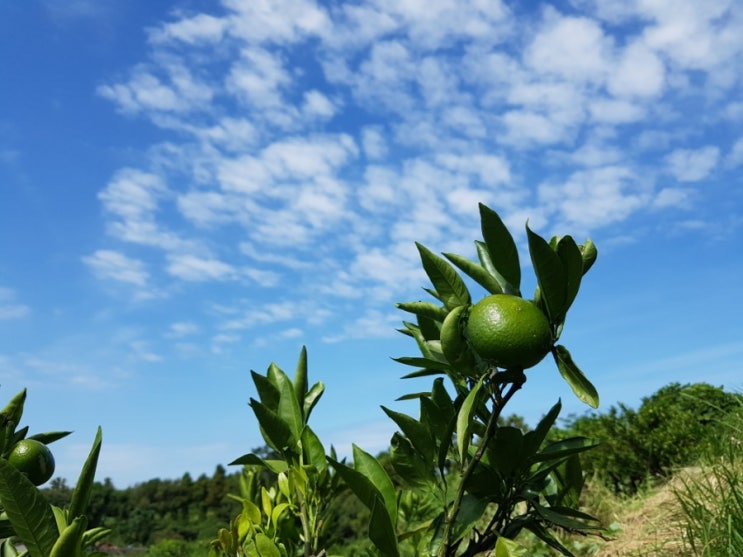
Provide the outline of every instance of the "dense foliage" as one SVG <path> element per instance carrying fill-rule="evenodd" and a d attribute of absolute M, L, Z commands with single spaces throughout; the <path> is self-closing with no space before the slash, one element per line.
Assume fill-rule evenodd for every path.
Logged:
<path fill-rule="evenodd" d="M 687 384 L 671 383 L 644 399 L 636 410 L 622 403 L 612 407 L 608 411 L 570 418 L 564 426 L 563 433 L 590 435 L 602 441 L 602 445 L 583 456 L 582 463 L 586 474 L 596 476 L 618 493 L 634 493 L 647 482 L 667 478 L 675 469 L 695 462 L 715 439 L 725 416 L 740 405 L 741 396 L 704 383 Z"/>

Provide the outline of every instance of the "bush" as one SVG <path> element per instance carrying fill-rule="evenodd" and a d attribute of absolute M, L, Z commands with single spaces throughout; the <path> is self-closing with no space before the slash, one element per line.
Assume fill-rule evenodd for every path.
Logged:
<path fill-rule="evenodd" d="M 702 383 L 683 385 L 674 383 L 662 388 L 649 397 L 643 399 L 638 411 L 621 404 L 611 408 L 605 414 L 592 414 L 574 419 L 566 426 L 570 432 L 599 438 L 603 443 L 599 448 L 584 455 L 582 460 L 585 472 L 597 476 L 616 492 L 632 494 L 649 481 L 667 478 L 676 468 L 692 464 L 701 457 L 717 437 L 722 421 L 732 410 L 740 407 L 741 396 L 726 392 L 721 388 Z"/>

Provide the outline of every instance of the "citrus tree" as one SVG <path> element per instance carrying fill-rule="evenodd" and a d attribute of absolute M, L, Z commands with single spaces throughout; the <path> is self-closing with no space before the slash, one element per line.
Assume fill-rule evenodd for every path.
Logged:
<path fill-rule="evenodd" d="M 354 444 L 352 466 L 328 454 L 306 421 L 323 388 L 320 382 L 308 391 L 305 350 L 293 382 L 273 364 L 265 376 L 252 372 L 260 400 L 250 400 L 264 438 L 280 457 L 270 462 L 248 454 L 234 462 L 249 466 L 244 481 L 254 478 L 254 466 L 272 471 L 277 481 L 274 489 L 243 489 L 243 512 L 212 544 L 214 554 L 281 557 L 322 555 L 322 509 L 344 484 L 370 509 L 368 536 L 376 552 L 387 557 L 406 555 L 469 556 L 495 551 L 497 557 L 525 555 L 516 538 L 527 529 L 563 555 L 572 555 L 559 539 L 556 531 L 590 532 L 599 528 L 596 520 L 577 509 L 584 480 L 578 455 L 598 444 L 589 438 L 579 436 L 548 442 L 548 435 L 559 415 L 562 403 L 556 402 L 531 432 L 498 421 L 508 403 L 527 381 L 527 372 L 550 353 L 558 370 L 580 400 L 597 408 L 599 395 L 559 339 L 583 277 L 597 259 L 596 247 L 589 239 L 579 246 L 569 235 L 546 240 L 526 227 L 529 251 L 538 286 L 530 300 L 521 293 L 521 266 L 515 241 L 496 212 L 480 204 L 482 240 L 475 241 L 478 262 L 450 252 L 439 256 L 418 243 L 422 266 L 432 284 L 425 289 L 432 299 L 397 304 L 412 319 L 403 321 L 402 333 L 413 339 L 420 354 L 396 359 L 399 363 L 416 368 L 406 378 L 434 377 L 430 390 L 403 395 L 400 399 L 417 400 L 420 408 L 417 418 L 382 407 L 399 428 L 390 441 L 391 475 L 378 459 Z M 478 284 L 487 294 L 475 302 L 466 282 Z"/>
<path fill-rule="evenodd" d="M 49 504 L 38 486 L 44 484 L 52 477 L 55 467 L 54 457 L 48 445 L 68 435 L 67 431 L 57 431 L 28 435 L 29 426 L 20 427 L 27 392 L 23 388 L 0 412 L 0 557 L 79 557 L 97 554 L 87 549 L 108 534 L 109 530 L 99 527 L 88 529 L 85 511 L 89 501 L 102 440 L 100 427 L 97 432 L 93 445 L 84 465 L 68 506 L 61 508 Z"/>

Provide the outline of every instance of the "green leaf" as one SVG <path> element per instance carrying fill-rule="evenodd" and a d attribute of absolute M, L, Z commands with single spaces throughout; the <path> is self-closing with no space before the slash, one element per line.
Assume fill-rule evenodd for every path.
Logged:
<path fill-rule="evenodd" d="M 441 375 L 446 373 L 445 371 L 427 368 L 425 369 L 420 369 L 416 371 L 406 374 L 401 377 L 404 379 L 416 378 L 436 375 Z"/>
<path fill-rule="evenodd" d="M 298 403 L 298 408 L 303 410 L 304 404 L 304 399 L 308 389 L 308 375 L 307 352 L 306 346 L 303 346 L 300 353 L 293 381 L 293 387 L 296 399 Z M 306 417 L 303 411 L 302 412 L 304 423 L 306 423 Z"/>
<path fill-rule="evenodd" d="M 20 422 L 27 394 L 27 390 L 24 388 L 16 394 L 0 412 L 0 427 L 4 427 L 10 423 L 14 429 Z"/>
<path fill-rule="evenodd" d="M 81 557 L 82 553 L 82 540 L 87 524 L 87 517 L 83 515 L 75 517 L 73 521 L 61 532 L 54 544 L 50 553 L 50 557 Z"/>
<path fill-rule="evenodd" d="M 489 503 L 488 499 L 481 499 L 469 494 L 463 497 L 459 511 L 454 522 L 452 532 L 453 536 L 452 543 L 456 543 L 463 538 L 481 521 Z"/>
<path fill-rule="evenodd" d="M 229 465 L 260 466 L 265 468 L 277 474 L 288 471 L 288 464 L 282 460 L 262 459 L 253 453 L 248 453 L 230 462 Z"/>
<path fill-rule="evenodd" d="M 563 266 L 559 256 L 542 237 L 530 230 L 527 223 L 526 228 L 530 255 L 541 295 L 541 299 L 547 310 L 547 314 L 551 324 L 558 324 L 562 315 L 566 301 L 567 283 Z"/>
<path fill-rule="evenodd" d="M 496 294 L 503 293 L 503 289 L 496 279 L 485 267 L 462 256 L 451 253 L 444 253 L 443 255 L 457 267 L 491 294 Z"/>
<path fill-rule="evenodd" d="M 590 239 L 586 239 L 586 241 L 583 245 L 579 246 L 581 252 L 583 265 L 583 274 L 585 275 L 588 271 L 592 267 L 596 260 L 598 255 L 596 246 Z"/>
<path fill-rule="evenodd" d="M 416 315 L 439 321 L 443 321 L 448 313 L 447 309 L 431 302 L 417 301 L 413 302 L 403 302 L 395 304 L 397 308 Z"/>
<path fill-rule="evenodd" d="M 600 529 L 600 526 L 588 524 L 582 520 L 574 519 L 575 513 L 570 509 L 554 507 L 549 508 L 534 503 L 534 508 L 540 516 L 550 523 L 557 526 L 571 530 L 577 530 L 579 531 Z M 581 512 L 580 516 L 591 518 Z"/>
<path fill-rule="evenodd" d="M 600 442 L 596 440 L 580 436 L 577 436 L 550 443 L 542 450 L 533 457 L 533 462 L 541 462 L 562 459 L 568 456 L 582 452 L 598 446 Z"/>
<path fill-rule="evenodd" d="M 512 289 L 516 291 L 520 290 L 521 271 L 517 247 L 512 236 L 496 212 L 481 203 L 479 204 L 482 235 L 490 258 L 498 274 L 509 283 Z"/>
<path fill-rule="evenodd" d="M 441 323 L 435 320 L 425 316 L 417 315 L 416 318 L 419 329 L 423 337 L 428 341 L 440 340 L 440 331 Z"/>
<path fill-rule="evenodd" d="M 311 465 L 320 472 L 327 470 L 327 462 L 324 448 L 318 436 L 312 430 L 309 426 L 305 426 L 301 436 L 304 459 L 304 463 Z"/>
<path fill-rule="evenodd" d="M 410 441 L 415 449 L 421 456 L 425 462 L 432 462 L 435 448 L 433 438 L 429 429 L 425 427 L 422 423 L 407 415 L 399 412 L 394 411 L 382 406 L 383 411 L 396 423 L 403 433 Z"/>
<path fill-rule="evenodd" d="M 406 483 L 415 488 L 421 488 L 426 486 L 435 481 L 434 471 L 431 461 L 424 460 L 420 452 L 415 449 L 409 439 L 405 438 L 400 433 L 396 432 L 392 436 L 390 451 L 390 460 L 395 471 L 402 479 Z"/>
<path fill-rule="evenodd" d="M 285 373 L 281 372 L 276 374 L 276 379 L 280 393 L 279 404 L 277 411 L 278 416 L 283 422 L 289 426 L 293 439 L 300 439 L 302 430 L 304 423 L 303 414 L 296 396 L 294 386 Z"/>
<path fill-rule="evenodd" d="M 47 432 L 35 434 L 28 437 L 28 439 L 36 440 L 46 445 L 50 444 L 67 436 L 73 432 L 65 431 L 55 431 L 53 432 Z"/>
<path fill-rule="evenodd" d="M 514 541 L 501 536 L 498 539 L 495 546 L 495 552 L 494 557 L 525 557 L 527 549 Z"/>
<path fill-rule="evenodd" d="M 312 411 L 324 392 L 325 387 L 323 382 L 316 382 L 307 393 L 304 398 L 303 411 L 305 422 L 309 422 L 309 417 Z"/>
<path fill-rule="evenodd" d="M 580 250 L 574 240 L 569 236 L 565 236 L 559 240 L 557 247 L 557 253 L 560 259 L 565 274 L 566 288 L 565 300 L 559 320 L 563 320 L 578 293 L 583 275 L 583 262 Z"/>
<path fill-rule="evenodd" d="M 260 557 L 282 557 L 281 552 L 273 540 L 264 533 L 260 532 L 256 534 L 255 540 L 256 548 Z"/>
<path fill-rule="evenodd" d="M 372 506 L 369 527 L 369 538 L 384 557 L 399 557 L 399 550 L 393 523 L 385 509 L 385 505 L 380 498 L 376 498 Z"/>
<path fill-rule="evenodd" d="M 471 301 L 471 297 L 465 284 L 454 268 L 444 259 L 436 255 L 419 243 L 415 243 L 418 248 L 424 269 L 445 306 L 449 311 L 461 305 L 468 305 Z"/>
<path fill-rule="evenodd" d="M 397 514 L 397 494 L 391 479 L 384 468 L 375 457 L 364 451 L 354 443 L 353 446 L 354 469 L 362 474 L 369 479 L 382 498 L 388 511 L 391 520 L 393 524 L 396 522 Z"/>
<path fill-rule="evenodd" d="M 452 369 L 450 364 L 435 359 L 416 357 L 399 357 L 397 358 L 393 358 L 393 360 L 404 365 L 416 367 L 423 367 L 423 368 L 446 372 Z"/>
<path fill-rule="evenodd" d="M 538 451 L 558 417 L 561 410 L 561 401 L 559 400 L 540 421 L 535 429 L 524 434 L 524 440 L 526 451 L 529 455 L 533 455 Z"/>
<path fill-rule="evenodd" d="M 487 247 L 485 243 L 480 241 L 475 241 L 476 250 L 481 266 L 495 279 L 499 286 L 502 293 L 513 295 L 520 296 L 520 290 L 509 283 L 498 271 L 492 261 Z"/>
<path fill-rule="evenodd" d="M 102 442 L 102 428 L 99 426 L 91 449 L 82 469 L 76 485 L 73 491 L 68 511 L 68 517 L 73 518 L 86 514 L 88 505 L 93 487 L 96 470 Z"/>
<path fill-rule="evenodd" d="M 273 411 L 278 409 L 280 394 L 278 388 L 265 376 L 251 370 L 251 375 L 254 383 L 260 400 L 262 404 Z"/>
<path fill-rule="evenodd" d="M 4 459 L 0 457 L 0 500 L 8 517 L 19 539 L 27 548 L 32 557 L 49 557 L 53 546 L 58 536 L 56 521 L 50 505 L 39 490 L 20 472 Z"/>
<path fill-rule="evenodd" d="M 479 394 L 482 384 L 482 377 L 475 385 L 466 397 L 459 411 L 457 418 L 456 426 L 457 448 L 459 453 L 460 461 L 464 463 L 464 458 L 468 451 L 473 423 L 474 417 L 477 411 L 477 406 Z"/>
<path fill-rule="evenodd" d="M 524 457 L 524 436 L 521 430 L 515 427 L 506 426 L 502 426 L 497 429 L 493 440 L 488 452 L 491 457 L 491 464 L 497 468 L 503 478 L 509 478 L 518 471 L 528 466 L 528 462 Z"/>
<path fill-rule="evenodd" d="M 279 418 L 278 414 L 260 402 L 251 398 L 250 405 L 259 423 L 260 428 L 265 441 L 273 448 L 281 453 L 285 453 L 290 446 L 297 440 L 292 438 L 292 433 L 289 425 Z"/>
<path fill-rule="evenodd" d="M 558 368 L 562 376 L 571 388 L 576 396 L 583 402 L 596 409 L 599 404 L 599 396 L 594 386 L 586 377 L 574 362 L 568 350 L 563 345 L 558 345 L 553 348 L 552 353 Z"/>

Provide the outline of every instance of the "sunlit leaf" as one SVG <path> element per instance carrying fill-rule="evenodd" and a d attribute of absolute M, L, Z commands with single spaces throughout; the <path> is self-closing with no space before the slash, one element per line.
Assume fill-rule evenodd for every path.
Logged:
<path fill-rule="evenodd" d="M 485 267 L 462 256 L 451 253 L 444 253 L 443 255 L 467 275 L 484 288 L 491 294 L 498 294 L 504 291 L 496 279 Z"/>
<path fill-rule="evenodd" d="M 303 411 L 304 405 L 304 398 L 308 389 L 308 375 L 307 352 L 306 346 L 303 346 L 300 353 L 293 381 L 293 387 L 298 404 L 298 408 L 302 410 L 302 416 L 306 422 L 306 416 Z"/>
<path fill-rule="evenodd" d="M 39 490 L 20 472 L 4 459 L 0 457 L 0 499 L 8 518 L 21 542 L 27 547 L 31 557 L 49 557 L 52 548 L 58 536 L 57 524 L 50 505 Z"/>
<path fill-rule="evenodd" d="M 90 452 L 85 462 L 76 485 L 73 491 L 71 501 L 69 507 L 69 517 L 75 517 L 86 514 L 92 490 L 99 456 L 102 442 L 102 428 L 99 426 Z"/>
<path fill-rule="evenodd" d="M 445 307 L 450 310 L 461 305 L 466 305 L 470 303 L 471 297 L 467 288 L 464 282 L 454 268 L 444 259 L 436 255 L 421 244 L 416 243 L 421 259 L 423 267 Z"/>
<path fill-rule="evenodd" d="M 498 273 L 516 290 L 520 290 L 521 271 L 517 247 L 510 232 L 495 211 L 480 203 L 479 206 L 481 222 L 481 230 L 490 259 Z"/>
<path fill-rule="evenodd" d="M 475 385 L 469 393 L 462 404 L 457 417 L 456 428 L 457 445 L 460 461 L 464 462 L 464 458 L 467 453 L 469 446 L 474 417 L 476 413 L 479 394 L 482 384 L 482 378 Z"/>
<path fill-rule="evenodd" d="M 397 308 L 416 315 L 427 317 L 434 320 L 443 321 L 448 312 L 446 308 L 444 308 L 437 304 L 431 302 L 419 301 L 413 302 L 403 302 L 395 304 Z"/>
<path fill-rule="evenodd" d="M 563 345 L 557 345 L 552 351 L 554 359 L 562 376 L 571 388 L 576 396 L 585 403 L 594 408 L 599 407 L 599 396 L 595 388 L 578 367 L 573 360 L 568 350 Z"/>
<path fill-rule="evenodd" d="M 564 268 L 559 256 L 542 237 L 530 230 L 527 223 L 526 229 L 530 255 L 541 295 L 542 302 L 546 308 L 549 319 L 552 324 L 558 323 L 562 315 L 566 300 L 567 284 Z"/>

